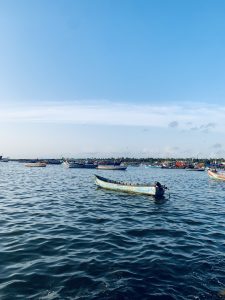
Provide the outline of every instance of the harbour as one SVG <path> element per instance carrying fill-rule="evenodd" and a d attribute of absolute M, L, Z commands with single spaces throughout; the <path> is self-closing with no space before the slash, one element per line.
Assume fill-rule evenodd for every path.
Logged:
<path fill-rule="evenodd" d="M 1 80 L 0 97 L 0 268 L 0 300 L 225 300 L 225 143 L 223 137 L 225 133 L 225 1 L 138 0 L 70 0 L 66 1 L 40 0 L 1 0 L 0 5 L 0 76 Z"/>

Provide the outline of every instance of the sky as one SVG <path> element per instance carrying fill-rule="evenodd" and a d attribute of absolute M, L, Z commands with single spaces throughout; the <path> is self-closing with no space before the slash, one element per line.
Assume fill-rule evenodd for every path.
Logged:
<path fill-rule="evenodd" d="M 0 0 L 0 125 L 1 155 L 13 158 L 68 157 L 169 157 L 225 157 L 225 0 L 219 0 L 78 0 Z"/>

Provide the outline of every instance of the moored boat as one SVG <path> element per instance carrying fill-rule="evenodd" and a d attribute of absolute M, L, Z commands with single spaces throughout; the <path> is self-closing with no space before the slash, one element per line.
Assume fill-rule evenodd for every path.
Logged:
<path fill-rule="evenodd" d="M 184 170 L 189 171 L 205 171 L 205 168 L 187 168 Z"/>
<path fill-rule="evenodd" d="M 43 162 L 36 162 L 34 163 L 29 163 L 24 166 L 28 167 L 46 167 L 47 164 Z"/>
<path fill-rule="evenodd" d="M 82 163 L 74 161 L 64 161 L 63 164 L 65 167 L 70 168 L 80 168 L 91 169 L 96 168 L 96 165 L 95 165 L 91 163 Z"/>
<path fill-rule="evenodd" d="M 0 162 L 9 162 L 9 158 L 2 158 L 1 157 Z"/>
<path fill-rule="evenodd" d="M 73 161 L 64 161 L 63 164 L 65 167 L 70 168 L 83 168 L 83 164 L 78 163 Z"/>
<path fill-rule="evenodd" d="M 93 163 L 85 162 L 84 164 L 84 168 L 87 169 L 94 169 L 98 166 L 97 165 Z"/>
<path fill-rule="evenodd" d="M 157 182 L 153 184 L 148 185 L 144 184 L 134 184 L 122 182 L 115 181 L 113 180 L 107 179 L 98 175 L 95 175 L 95 182 L 98 187 L 104 188 L 110 190 L 120 191 L 123 192 L 141 194 L 145 195 L 149 195 L 157 197 L 162 197 L 164 194 L 166 187 L 161 185 L 159 182 Z"/>
<path fill-rule="evenodd" d="M 210 178 L 218 180 L 225 181 L 225 173 L 220 173 L 215 170 L 210 170 L 210 168 L 207 172 Z"/>
<path fill-rule="evenodd" d="M 128 168 L 126 166 L 118 165 L 99 165 L 98 164 L 97 169 L 104 170 L 119 170 L 124 171 Z"/>
<path fill-rule="evenodd" d="M 144 165 L 145 168 L 161 168 L 161 165 Z"/>

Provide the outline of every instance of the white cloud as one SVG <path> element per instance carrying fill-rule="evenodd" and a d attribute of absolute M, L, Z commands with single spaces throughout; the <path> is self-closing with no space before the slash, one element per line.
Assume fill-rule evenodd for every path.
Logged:
<path fill-rule="evenodd" d="M 11 106 L 0 107 L 0 122 L 34 122 L 57 123 L 86 124 L 114 125 L 135 126 L 143 126 L 164 128 L 168 128 L 168 124 L 175 124 L 174 120 L 181 130 L 190 130 L 191 128 L 204 129 L 215 131 L 225 132 L 225 107 L 221 107 L 212 105 L 201 104 L 169 105 L 150 105 L 144 104 L 134 105 L 122 103 L 102 102 L 92 104 L 90 102 L 77 102 L 61 104 L 57 103 L 52 104 L 48 103 L 36 105 L 27 104 Z"/>

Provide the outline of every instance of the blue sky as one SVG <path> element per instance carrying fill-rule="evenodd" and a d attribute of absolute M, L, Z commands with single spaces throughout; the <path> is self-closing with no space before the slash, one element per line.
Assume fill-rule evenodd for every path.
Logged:
<path fill-rule="evenodd" d="M 10 157 L 73 156 L 175 156 L 225 156 L 223 137 L 225 132 L 225 0 L 182 0 L 143 0 L 139 1 L 125 0 L 65 1 L 54 0 L 24 1 L 0 0 L 0 115 L 1 129 L 0 133 L 2 154 Z"/>

